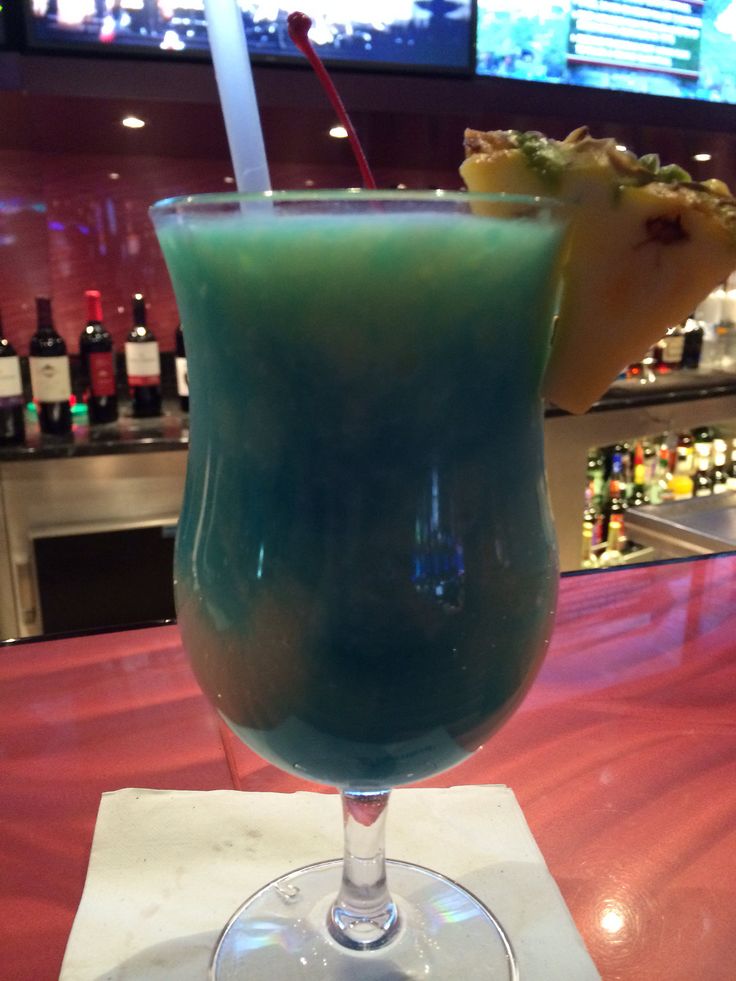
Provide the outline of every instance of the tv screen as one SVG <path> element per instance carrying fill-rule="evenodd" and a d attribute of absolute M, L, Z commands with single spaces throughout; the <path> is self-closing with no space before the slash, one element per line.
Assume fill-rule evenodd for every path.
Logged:
<path fill-rule="evenodd" d="M 484 75 L 699 100 L 716 103 L 736 104 L 736 0 L 547 0 L 478 0 L 476 72 Z"/>
<path fill-rule="evenodd" d="M 313 20 L 310 37 L 321 57 L 330 62 L 464 72 L 473 69 L 472 0 L 325 0 L 295 4 L 285 9 L 272 2 L 251 3 L 239 0 L 250 52 L 256 61 L 303 60 L 289 38 L 286 20 L 291 9 L 303 9 Z M 118 51 L 122 53 L 147 53 L 173 57 L 207 57 L 208 47 L 203 0 L 24 0 L 31 47 Z"/>

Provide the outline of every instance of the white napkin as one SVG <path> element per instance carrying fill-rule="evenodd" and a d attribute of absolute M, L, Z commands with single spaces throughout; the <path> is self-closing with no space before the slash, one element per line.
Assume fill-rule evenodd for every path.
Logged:
<path fill-rule="evenodd" d="M 105 794 L 101 800 L 84 891 L 67 947 L 59 981 L 204 981 L 211 952 L 223 925 L 245 898 L 276 877 L 299 866 L 337 857 L 341 854 L 341 810 L 337 796 L 311 793 L 282 794 L 229 791 L 200 792 L 127 789 Z M 512 791 L 503 786 L 395 790 L 391 798 L 387 829 L 387 856 L 432 868 L 467 887 L 493 911 L 513 941 L 522 981 L 598 981 L 598 974 L 529 829 Z"/>

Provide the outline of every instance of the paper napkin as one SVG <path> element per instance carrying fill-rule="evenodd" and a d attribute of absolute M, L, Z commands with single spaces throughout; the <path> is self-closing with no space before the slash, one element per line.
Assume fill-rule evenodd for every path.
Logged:
<path fill-rule="evenodd" d="M 231 914 L 251 894 L 276 877 L 299 866 L 338 857 L 341 852 L 341 810 L 337 796 L 311 793 L 282 794 L 229 791 L 199 792 L 128 789 L 102 795 L 85 887 L 66 951 L 59 981 L 204 981 L 214 943 Z M 503 785 L 444 789 L 406 789 L 392 793 L 387 826 L 387 856 L 426 866 L 464 885 L 491 909 L 512 940 L 523 981 L 596 981 L 599 977 L 559 891 L 534 840 L 512 791 Z"/>

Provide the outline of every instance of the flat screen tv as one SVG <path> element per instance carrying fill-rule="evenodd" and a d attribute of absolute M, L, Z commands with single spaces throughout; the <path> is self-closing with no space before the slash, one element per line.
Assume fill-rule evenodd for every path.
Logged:
<path fill-rule="evenodd" d="M 736 104 L 736 0 L 533 0 L 478 0 L 476 59 L 476 71 L 479 75 L 691 100 L 707 103 Z"/>
<path fill-rule="evenodd" d="M 304 10 L 314 21 L 309 35 L 325 62 L 337 64 L 464 73 L 472 73 L 474 50 L 474 0 L 317 0 L 280 8 L 277 3 L 240 1 L 250 53 L 255 61 L 304 61 L 288 37 L 286 18 L 292 9 Z M 118 52 L 122 54 L 146 54 L 178 59 L 209 57 L 203 0 L 23 0 L 30 48 Z"/>

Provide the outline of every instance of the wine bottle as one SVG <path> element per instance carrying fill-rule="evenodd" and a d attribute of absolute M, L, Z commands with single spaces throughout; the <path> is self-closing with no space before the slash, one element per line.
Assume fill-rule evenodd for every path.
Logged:
<path fill-rule="evenodd" d="M 0 445 L 6 446 L 22 444 L 25 440 L 24 407 L 22 380 L 19 359 L 12 345 L 4 336 L 2 319 L 0 316 Z"/>
<path fill-rule="evenodd" d="M 178 325 L 175 334 L 175 360 L 177 392 L 180 401 L 180 405 L 183 412 L 189 412 L 189 395 L 187 363 L 183 332 L 181 325 Z"/>
<path fill-rule="evenodd" d="M 29 359 L 32 390 L 37 409 L 40 429 L 44 434 L 63 435 L 71 432 L 71 379 L 69 361 L 65 342 L 54 328 L 51 310 L 51 300 L 46 297 L 36 297 L 37 329 L 30 342 Z"/>
<path fill-rule="evenodd" d="M 112 338 L 103 325 L 101 299 L 100 291 L 88 290 L 85 294 L 87 306 L 87 324 L 80 336 L 79 347 L 81 363 L 85 382 L 85 397 L 90 423 L 97 424 L 115 421 L 118 417 L 118 410 Z"/>
<path fill-rule="evenodd" d="M 159 347 L 154 334 L 147 325 L 144 297 L 140 292 L 133 295 L 133 328 L 127 336 L 125 347 L 125 361 L 127 377 L 134 417 L 149 417 L 161 415 L 161 379 Z"/>

